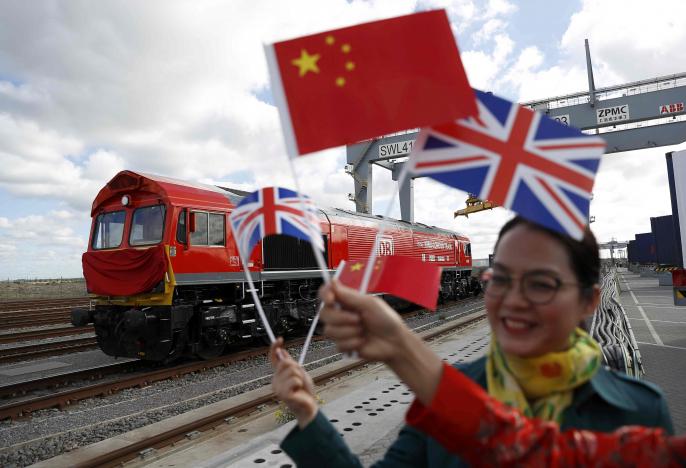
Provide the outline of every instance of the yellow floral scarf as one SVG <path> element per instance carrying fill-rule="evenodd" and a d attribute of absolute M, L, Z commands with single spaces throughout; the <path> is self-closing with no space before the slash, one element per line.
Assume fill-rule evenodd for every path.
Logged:
<path fill-rule="evenodd" d="M 532 358 L 523 358 L 507 355 L 502 352 L 494 337 L 492 337 L 486 364 L 487 383 L 488 393 L 496 399 L 522 411 L 526 416 L 539 418 L 560 423 L 564 410 L 572 403 L 573 389 L 587 382 L 597 371 L 600 365 L 601 351 L 599 345 L 583 330 L 577 328 L 570 337 L 570 348 L 562 352 L 555 352 Z"/>

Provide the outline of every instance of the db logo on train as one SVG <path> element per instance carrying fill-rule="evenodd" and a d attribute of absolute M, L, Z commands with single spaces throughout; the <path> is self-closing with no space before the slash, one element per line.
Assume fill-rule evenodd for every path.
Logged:
<path fill-rule="evenodd" d="M 393 239 L 390 237 L 381 237 L 378 248 L 377 252 L 377 256 L 389 256 L 394 254 L 394 248 Z"/>

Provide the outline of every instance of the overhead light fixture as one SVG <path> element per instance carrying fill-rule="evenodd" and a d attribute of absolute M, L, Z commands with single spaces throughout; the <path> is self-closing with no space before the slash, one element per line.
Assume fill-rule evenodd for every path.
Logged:
<path fill-rule="evenodd" d="M 121 199 L 121 204 L 124 206 L 129 206 L 131 200 L 129 195 L 123 195 Z"/>

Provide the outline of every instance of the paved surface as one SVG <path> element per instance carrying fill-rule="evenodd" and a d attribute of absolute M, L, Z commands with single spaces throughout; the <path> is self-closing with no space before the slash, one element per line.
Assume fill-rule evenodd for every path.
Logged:
<path fill-rule="evenodd" d="M 329 388 L 319 389 L 319 396 L 324 399 L 323 411 L 345 439 L 353 452 L 357 454 L 364 466 L 368 466 L 383 456 L 403 424 L 405 413 L 413 398 L 412 392 L 382 365 L 377 365 L 348 380 L 343 378 Z M 156 460 L 140 461 L 128 465 L 150 468 L 163 468 L 192 466 L 205 468 L 236 467 L 270 467 L 293 468 L 294 462 L 280 450 L 279 444 L 295 423 L 275 427 L 273 413 L 268 413 L 254 420 L 225 432 L 219 431 L 213 436 L 201 442 L 186 447 L 182 445 L 166 454 L 160 454 Z M 486 320 L 476 325 L 431 342 L 432 348 L 445 360 L 452 362 L 470 361 L 484 354 L 491 338 Z"/>
<path fill-rule="evenodd" d="M 681 434 L 686 433 L 686 307 L 676 307 L 673 303 L 672 286 L 659 286 L 657 278 L 642 277 L 632 273 L 621 273 L 620 278 L 620 300 L 629 318 L 637 340 L 646 374 L 645 378 L 661 387 L 667 398 L 676 433 Z"/>

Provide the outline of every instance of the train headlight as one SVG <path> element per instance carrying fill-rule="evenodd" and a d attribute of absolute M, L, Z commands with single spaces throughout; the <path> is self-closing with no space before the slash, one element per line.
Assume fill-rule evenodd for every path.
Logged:
<path fill-rule="evenodd" d="M 127 206 L 129 205 L 131 200 L 129 195 L 123 195 L 121 199 L 121 203 L 123 206 Z"/>

